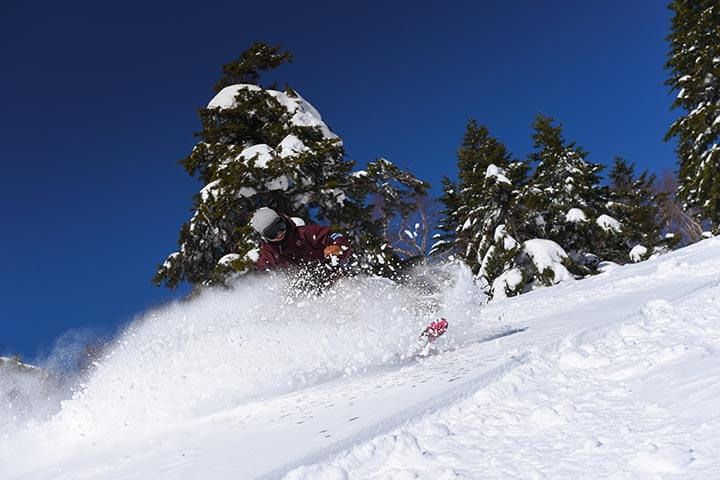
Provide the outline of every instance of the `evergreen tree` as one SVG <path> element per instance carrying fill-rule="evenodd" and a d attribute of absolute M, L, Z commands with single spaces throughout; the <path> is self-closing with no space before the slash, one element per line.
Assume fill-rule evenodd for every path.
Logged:
<path fill-rule="evenodd" d="M 553 118 L 538 116 L 534 125 L 535 152 L 529 158 L 537 164 L 532 176 L 528 179 L 529 163 L 512 160 L 504 145 L 489 135 L 488 128 L 472 119 L 468 122 L 461 146 L 458 150 L 458 187 L 446 179 L 441 200 L 445 206 L 441 240 L 447 242 L 453 229 L 455 234 L 452 244 L 472 270 L 490 298 L 512 296 L 539 286 L 548 286 L 591 273 L 598 261 L 598 254 L 603 258 L 615 258 L 620 250 L 627 256 L 627 249 L 622 242 L 621 224 L 610 215 L 607 207 L 609 190 L 599 185 L 599 173 L 604 166 L 585 161 L 587 153 L 573 143 L 566 142 L 562 134 L 562 126 L 553 126 Z"/>
<path fill-rule="evenodd" d="M 479 280 L 487 295 L 491 298 L 498 296 L 514 296 L 521 293 L 526 284 L 532 281 L 532 275 L 527 275 L 524 269 L 514 268 L 519 266 L 518 261 L 523 252 L 523 245 L 508 233 L 505 224 L 500 224 L 496 228 L 491 239 L 486 240 L 488 246 L 484 253 L 478 274 Z M 515 283 L 497 280 L 505 278 L 508 272 L 518 271 L 519 277 Z M 502 288 L 503 292 L 498 292 L 498 288 Z"/>
<path fill-rule="evenodd" d="M 633 164 L 627 162 L 623 157 L 615 157 L 613 168 L 609 175 L 611 181 L 609 209 L 615 218 L 619 220 L 621 225 L 621 234 L 625 252 L 619 251 L 619 256 L 606 258 L 622 264 L 629 260 L 629 251 L 638 245 L 645 247 L 648 258 L 657 248 L 672 247 L 677 242 L 663 236 L 662 228 L 666 222 L 661 206 L 666 199 L 666 195 L 662 193 L 655 193 L 655 174 L 649 175 L 647 170 L 636 178 Z"/>
<path fill-rule="evenodd" d="M 573 142 L 567 143 L 563 136 L 562 125 L 552 126 L 553 118 L 539 115 L 533 125 L 535 132 L 532 136 L 536 151 L 528 157 L 536 165 L 529 184 L 522 194 L 522 200 L 535 220 L 528 224 L 528 236 L 553 240 L 564 248 L 573 260 L 583 267 L 577 273 L 591 273 L 597 262 L 599 252 L 608 248 L 613 243 L 612 238 L 618 229 L 616 224 L 606 221 L 604 206 L 607 196 L 607 190 L 599 185 L 599 172 L 605 167 L 584 160 L 589 155 Z"/>
<path fill-rule="evenodd" d="M 681 108 L 686 112 L 673 123 L 665 136 L 665 141 L 677 137 L 677 153 L 679 165 L 679 185 L 677 196 L 684 204 L 685 209 L 697 211 L 700 219 L 709 219 L 716 233 L 720 233 L 720 35 L 720 6 L 716 0 L 675 0 L 668 6 L 674 13 L 670 34 L 667 38 L 670 44 L 669 58 L 665 67 L 670 73 L 666 85 L 679 92 L 671 108 Z"/>
<path fill-rule="evenodd" d="M 488 128 L 471 118 L 466 125 L 466 131 L 458 151 L 459 190 L 447 180 L 445 193 L 441 199 L 446 206 L 444 227 L 447 237 L 450 232 L 446 225 L 452 225 L 455 230 L 454 246 L 490 295 L 493 281 L 514 265 L 513 261 L 519 252 L 520 244 L 514 237 L 523 216 L 520 212 L 521 205 L 516 202 L 517 192 L 527 176 L 527 164 L 512 160 L 504 145 L 495 138 L 490 136 Z"/>
<path fill-rule="evenodd" d="M 466 125 L 466 131 L 457 152 L 459 175 L 461 186 L 477 186 L 483 183 L 486 168 L 493 164 L 503 167 L 510 161 L 506 151 L 505 146 L 494 138 L 490 137 L 488 129 L 485 125 L 479 125 L 476 119 L 470 118 Z"/>
<path fill-rule="evenodd" d="M 469 206 L 463 226 L 470 225 L 461 232 L 467 237 L 466 260 L 476 274 L 482 285 L 490 288 L 497 277 L 513 266 L 513 260 L 520 251 L 525 213 L 522 205 L 517 202 L 517 193 L 526 179 L 528 168 L 525 163 L 512 160 L 507 156 L 497 158 L 500 165 L 491 163 L 485 171 L 485 178 L 477 191 L 471 193 Z"/>
<path fill-rule="evenodd" d="M 252 213 L 262 205 L 286 214 L 306 220 L 317 219 L 346 234 L 354 245 L 357 265 L 372 271 L 391 272 L 398 260 L 391 252 L 381 248 L 383 223 L 408 208 L 409 196 L 426 194 L 427 185 L 383 158 L 371 163 L 365 171 L 353 172 L 354 163 L 346 160 L 342 140 L 330 130 L 314 107 L 287 85 L 283 92 L 259 85 L 260 72 L 275 68 L 291 59 L 290 52 L 256 43 L 235 61 L 223 67 L 223 76 L 215 87 L 217 94 L 205 108 L 199 110 L 202 126 L 198 142 L 187 157 L 180 162 L 189 174 L 198 178 L 204 187 L 194 196 L 193 217 L 180 228 L 179 251 L 172 254 L 159 266 L 153 282 L 173 288 L 185 280 L 195 286 L 223 284 L 231 277 L 252 270 L 258 255 L 258 239 L 248 223 Z M 382 198 L 384 206 L 379 217 L 375 216 L 369 200 L 374 196 Z"/>
<path fill-rule="evenodd" d="M 242 53 L 238 59 L 223 66 L 222 70 L 223 75 L 214 88 L 214 92 L 219 92 L 229 86 L 239 84 L 250 84 L 259 85 L 260 76 L 260 72 L 274 70 L 284 63 L 288 63 L 292 61 L 292 54 L 287 50 L 281 51 L 282 45 L 271 47 L 261 42 L 256 41 L 249 49 Z"/>
<path fill-rule="evenodd" d="M 456 253 L 457 249 L 455 233 L 458 228 L 457 212 L 459 211 L 461 205 L 461 201 L 457 185 L 446 176 L 444 176 L 442 182 L 442 186 L 443 193 L 439 199 L 444 207 L 440 212 L 441 217 L 437 227 L 440 232 L 433 236 L 434 242 L 429 253 L 431 255 L 440 255 L 446 253 Z"/>

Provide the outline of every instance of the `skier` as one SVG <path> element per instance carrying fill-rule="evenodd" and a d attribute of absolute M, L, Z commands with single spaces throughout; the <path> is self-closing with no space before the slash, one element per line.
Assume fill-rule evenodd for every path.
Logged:
<path fill-rule="evenodd" d="M 267 207 L 262 207 L 255 212 L 251 219 L 251 226 L 261 237 L 261 252 L 257 264 L 257 271 L 264 271 L 317 262 L 328 258 L 335 264 L 339 260 L 346 260 L 351 254 L 350 244 L 342 234 L 333 232 L 327 227 L 315 224 L 297 226 L 289 217 L 282 215 Z"/>

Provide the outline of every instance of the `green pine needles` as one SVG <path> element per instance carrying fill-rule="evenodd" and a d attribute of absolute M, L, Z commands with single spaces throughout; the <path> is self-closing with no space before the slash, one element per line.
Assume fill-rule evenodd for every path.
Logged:
<path fill-rule="evenodd" d="M 674 13 L 670 34 L 667 38 L 670 45 L 666 67 L 670 74 L 665 84 L 678 93 L 672 107 L 683 110 L 683 114 L 671 125 L 665 137 L 665 141 L 675 138 L 677 142 L 676 152 L 679 166 L 679 182 L 677 198 L 682 201 L 685 209 L 694 211 L 699 221 L 707 220 L 715 233 L 720 235 L 720 6 L 716 0 L 676 0 L 668 6 Z"/>
<path fill-rule="evenodd" d="M 391 249 L 385 248 L 384 231 L 393 218 L 406 214 L 419 196 L 425 196 L 429 185 L 384 159 L 373 161 L 363 171 L 354 171 L 354 162 L 346 160 L 342 139 L 332 132 L 314 107 L 288 85 L 282 90 L 260 85 L 260 74 L 290 61 L 292 55 L 280 46 L 271 47 L 257 42 L 236 60 L 223 67 L 223 75 L 215 87 L 217 94 L 206 107 L 199 110 L 202 128 L 199 141 L 181 164 L 189 174 L 200 181 L 202 188 L 193 198 L 193 215 L 180 229 L 177 251 L 169 255 L 159 267 L 153 281 L 175 289 L 182 281 L 195 286 L 224 285 L 237 276 L 252 271 L 259 254 L 259 240 L 248 224 L 251 216 L 258 207 L 267 206 L 304 221 L 320 221 L 347 235 L 354 246 L 354 266 L 360 270 L 390 275 L 397 269 L 401 259 Z"/>
<path fill-rule="evenodd" d="M 488 128 L 473 119 L 469 119 L 458 153 L 458 184 L 445 179 L 441 201 L 445 207 L 433 254 L 452 252 L 471 268 L 478 282 L 490 297 L 515 295 L 539 285 L 548 286 L 573 277 L 578 278 L 596 272 L 600 261 L 611 261 L 622 264 L 631 261 L 633 248 L 642 245 L 648 256 L 669 245 L 669 240 L 660 234 L 664 220 L 659 206 L 665 197 L 654 193 L 654 176 L 649 177 L 646 172 L 636 179 L 632 165 L 618 158 L 611 176 L 614 182 L 611 187 L 600 185 L 600 173 L 605 166 L 587 161 L 588 153 L 576 144 L 565 140 L 562 126 L 549 117 L 538 114 L 533 125 L 534 150 L 525 161 L 514 160 L 503 144 L 489 134 Z"/>
<path fill-rule="evenodd" d="M 186 281 L 195 286 L 224 285 L 237 276 L 252 271 L 259 252 L 258 239 L 247 223 L 254 210 L 264 205 L 305 221 L 318 221 L 347 234 L 355 249 L 354 266 L 360 271 L 391 276 L 410 263 L 409 257 L 425 257 L 425 240 L 419 243 L 407 225 L 424 207 L 429 185 L 382 157 L 359 170 L 346 157 L 342 139 L 332 132 L 315 108 L 288 84 L 282 90 L 261 84 L 261 75 L 293 60 L 291 53 L 281 47 L 256 42 L 236 60 L 224 66 L 212 100 L 199 113 L 202 127 L 197 144 L 180 163 L 203 186 L 193 198 L 192 216 L 180 229 L 178 248 L 158 268 L 153 282 L 173 288 Z M 532 125 L 533 151 L 523 160 L 516 159 L 488 128 L 472 118 L 467 122 L 457 154 L 457 180 L 443 178 L 439 225 L 424 222 L 422 232 L 435 231 L 429 255 L 432 259 L 457 258 L 469 266 L 478 283 L 490 297 L 511 296 L 541 286 L 596 273 L 603 262 L 623 263 L 642 260 L 671 248 L 680 240 L 665 230 L 674 223 L 665 207 L 670 199 L 647 171 L 637 175 L 631 162 L 616 156 L 606 185 L 601 183 L 604 165 L 588 161 L 588 152 L 564 137 L 563 126 L 549 116 L 537 115 Z M 685 111 L 670 127 L 665 140 L 676 138 L 679 169 L 677 197 L 686 209 L 720 233 L 720 7 L 715 0 L 675 0 L 669 7 L 673 12 L 667 85 L 678 92 L 672 107 Z M 403 248 L 391 230 L 406 234 L 413 249 Z"/>

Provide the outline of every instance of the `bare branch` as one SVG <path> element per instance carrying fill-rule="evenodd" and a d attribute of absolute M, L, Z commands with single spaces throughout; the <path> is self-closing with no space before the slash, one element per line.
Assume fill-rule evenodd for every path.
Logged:
<path fill-rule="evenodd" d="M 693 217 L 692 212 L 685 211 L 677 201 L 675 196 L 678 186 L 677 176 L 670 170 L 664 169 L 661 176 L 660 181 L 655 184 L 655 193 L 665 193 L 665 198 L 661 205 L 661 208 L 666 218 L 666 228 L 667 232 L 679 235 L 688 243 L 692 243 L 702 239 L 703 228 Z"/>
<path fill-rule="evenodd" d="M 414 197 L 415 209 L 408 215 L 398 219 L 393 229 L 389 223 L 384 232 L 386 240 L 395 253 L 411 258 L 420 258 L 423 264 L 427 262 L 428 249 L 434 225 L 440 214 L 440 210 L 436 201 L 423 196 L 418 195 Z"/>

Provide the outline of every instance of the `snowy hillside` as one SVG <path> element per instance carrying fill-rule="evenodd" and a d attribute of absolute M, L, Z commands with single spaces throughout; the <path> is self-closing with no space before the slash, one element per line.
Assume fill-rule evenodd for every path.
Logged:
<path fill-rule="evenodd" d="M 55 404 L 52 394 L 37 399 L 36 412 L 56 411 L 49 420 L 32 412 L 10 418 L 1 409 L 0 477 L 4 479 L 241 479 L 262 478 L 313 479 L 531 479 L 720 478 L 720 288 L 720 239 L 710 239 L 653 260 L 614 269 L 593 277 L 482 305 L 468 271 L 456 265 L 418 273 L 417 283 L 431 286 L 399 287 L 385 280 L 366 278 L 346 280 L 320 298 L 293 297 L 288 281 L 280 279 L 243 279 L 234 292 L 210 292 L 189 303 L 172 305 L 140 317 L 109 349 L 70 398 Z M 428 357 L 418 357 L 417 334 L 432 318 L 446 316 L 451 326 Z"/>

